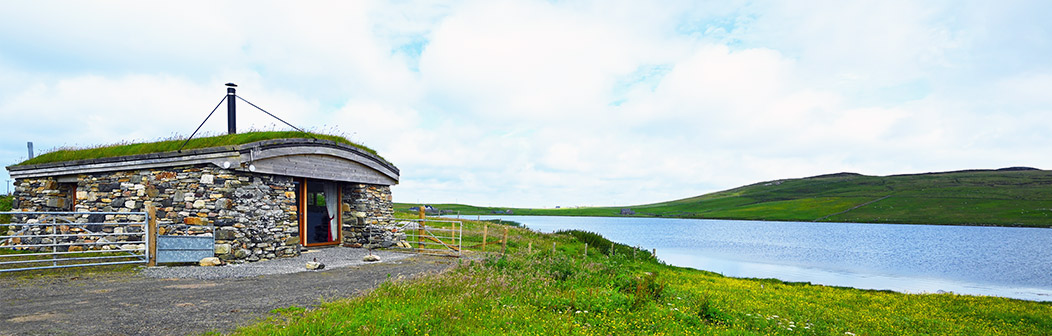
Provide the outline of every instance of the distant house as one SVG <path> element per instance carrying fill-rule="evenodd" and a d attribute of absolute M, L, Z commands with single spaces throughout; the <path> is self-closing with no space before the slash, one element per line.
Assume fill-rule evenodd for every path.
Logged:
<path fill-rule="evenodd" d="M 424 205 L 424 211 L 427 212 L 434 212 L 435 210 L 435 208 L 430 205 Z M 412 212 L 416 212 L 420 211 L 420 207 L 418 206 L 416 207 L 410 207 L 408 210 Z"/>
<path fill-rule="evenodd" d="M 435 211 L 435 209 L 433 206 L 429 205 L 424 205 L 424 210 L 427 211 Z M 411 207 L 407 210 L 414 211 L 419 211 L 420 209 L 420 207 L 418 206 L 416 207 Z"/>
<path fill-rule="evenodd" d="M 515 213 L 511 210 L 510 209 L 506 210 L 495 210 L 490 213 L 494 214 L 508 214 L 508 215 L 513 214 Z"/>
<path fill-rule="evenodd" d="M 624 208 L 620 210 L 620 215 L 635 215 L 636 213 L 632 209 L 628 208 Z"/>

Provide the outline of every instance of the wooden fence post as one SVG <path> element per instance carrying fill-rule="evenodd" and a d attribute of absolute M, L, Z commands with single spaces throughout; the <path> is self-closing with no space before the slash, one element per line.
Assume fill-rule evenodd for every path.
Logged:
<path fill-rule="evenodd" d="M 417 232 L 418 240 L 418 252 L 422 252 L 426 248 L 424 236 L 426 232 L 426 227 L 425 222 L 421 221 L 419 224 Z"/>
<path fill-rule="evenodd" d="M 586 243 L 584 244 L 584 248 L 583 257 L 587 258 L 585 257 L 587 257 L 588 244 Z"/>
<path fill-rule="evenodd" d="M 656 248 L 653 248 L 652 253 L 652 257 L 655 257 L 656 259 Z"/>
<path fill-rule="evenodd" d="M 425 212 L 425 205 L 420 205 L 418 213 L 420 221 L 418 227 L 417 234 L 418 242 L 417 246 L 418 252 L 423 252 L 425 245 L 424 241 L 425 227 L 425 221 L 426 217 Z"/>
<path fill-rule="evenodd" d="M 503 237 L 501 241 L 502 243 L 502 249 L 501 253 L 502 255 L 506 253 L 507 241 L 508 228 L 505 227 L 503 230 Z"/>
<path fill-rule="evenodd" d="M 147 228 L 149 235 L 147 245 L 148 261 L 147 266 L 156 266 L 157 255 L 157 246 L 158 228 L 155 216 L 156 212 L 156 206 L 150 205 L 146 207 L 147 213 Z"/>
<path fill-rule="evenodd" d="M 529 242 L 528 245 L 528 254 L 532 254 L 532 242 Z"/>
<path fill-rule="evenodd" d="M 481 249 L 482 247 L 482 252 L 486 252 L 486 247 L 488 235 L 488 224 L 484 224 L 483 236 L 482 240 L 482 244 Z"/>
<path fill-rule="evenodd" d="M 554 241 L 552 244 L 552 254 L 554 255 L 556 252 L 556 244 Z"/>

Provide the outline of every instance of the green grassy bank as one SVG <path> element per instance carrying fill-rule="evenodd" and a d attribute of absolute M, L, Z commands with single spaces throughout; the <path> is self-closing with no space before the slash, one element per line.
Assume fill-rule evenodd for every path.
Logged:
<path fill-rule="evenodd" d="M 702 271 L 663 265 L 645 252 L 622 245 L 615 245 L 595 234 L 577 231 L 553 234 L 543 234 L 510 227 L 507 254 L 460 259 L 457 266 L 439 275 L 385 282 L 376 290 L 357 298 L 327 302 L 312 310 L 294 307 L 276 310 L 280 317 L 237 330 L 237 335 L 507 335 L 693 335 L 768 335 L 772 334 L 859 335 L 1046 335 L 1052 333 L 1052 304 L 990 297 L 962 296 L 950 294 L 907 294 L 810 285 L 766 279 L 736 279 Z M 475 229 L 480 223 L 470 223 L 466 229 Z"/>
<path fill-rule="evenodd" d="M 455 204 L 430 204 L 441 210 L 459 211 L 463 215 L 486 214 L 509 210 L 516 215 L 597 216 L 621 216 L 621 209 L 630 209 L 636 213 L 630 216 L 759 220 L 973 225 L 1052 227 L 1052 171 L 1038 170 L 976 170 L 954 172 L 884 176 L 869 176 L 847 173 L 763 182 L 714 193 L 668 202 L 630 206 L 550 209 L 536 209 L 493 207 L 478 207 Z M 416 204 L 396 204 L 396 209 L 408 209 Z"/>
<path fill-rule="evenodd" d="M 13 196 L 0 196 L 0 212 L 12 211 L 12 206 Z M 10 215 L 0 215 L 0 224 L 6 224 L 10 222 Z M 6 235 L 10 228 L 6 226 L 0 226 L 0 235 Z"/>

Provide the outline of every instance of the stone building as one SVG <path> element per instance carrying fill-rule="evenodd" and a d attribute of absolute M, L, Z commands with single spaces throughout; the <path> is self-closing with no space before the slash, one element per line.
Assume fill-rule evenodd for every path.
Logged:
<path fill-rule="evenodd" d="M 229 146 L 73 161 L 11 166 L 6 167 L 15 181 L 13 209 L 26 211 L 134 212 L 153 206 L 161 235 L 213 236 L 215 256 L 230 262 L 244 262 L 298 255 L 304 246 L 352 245 L 361 246 L 361 230 L 371 221 L 393 215 L 391 186 L 398 183 L 399 171 L 394 165 L 357 147 L 332 141 L 308 138 L 282 138 Z M 116 219 L 100 215 L 78 215 L 75 221 L 85 223 L 107 223 Z"/>

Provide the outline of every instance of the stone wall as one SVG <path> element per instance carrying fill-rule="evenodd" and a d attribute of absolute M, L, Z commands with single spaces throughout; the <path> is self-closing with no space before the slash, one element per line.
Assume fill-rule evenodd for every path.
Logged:
<path fill-rule="evenodd" d="M 389 224 L 387 219 L 393 218 L 393 206 L 391 190 L 389 186 L 347 183 L 343 185 L 342 215 L 343 219 L 343 242 L 345 246 L 360 247 L 374 247 L 366 245 L 376 242 L 378 238 L 369 238 L 382 232 L 375 228 Z M 366 229 L 373 226 L 371 230 Z"/>
<path fill-rule="evenodd" d="M 147 206 L 154 205 L 160 234 L 210 236 L 215 237 L 215 255 L 226 261 L 238 263 L 299 255 L 300 245 L 296 185 L 291 177 L 249 173 L 222 169 L 211 165 L 192 166 L 77 175 L 71 182 L 60 182 L 54 178 L 22 179 L 15 181 L 15 197 L 12 209 L 25 211 L 144 212 Z M 343 245 L 357 247 L 376 247 L 377 240 L 385 227 L 394 224 L 382 219 L 394 216 L 390 186 L 353 183 L 342 183 Z M 122 215 L 82 215 L 72 219 L 80 223 L 113 223 L 132 220 Z M 99 228 L 110 234 L 117 225 L 104 225 Z M 138 236 L 122 237 L 129 243 Z M 120 248 L 119 243 L 108 248 Z"/>
<path fill-rule="evenodd" d="M 233 262 L 255 261 L 299 254 L 299 230 L 297 216 L 295 185 L 292 178 L 226 170 L 210 165 L 194 166 L 76 175 L 76 182 L 61 183 L 52 178 L 20 179 L 15 182 L 15 197 L 13 208 L 28 211 L 128 212 L 143 211 L 147 205 L 155 205 L 160 234 L 214 236 L 216 257 Z M 83 223 L 115 223 L 119 218 L 82 215 L 74 221 Z"/>

